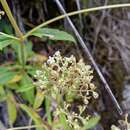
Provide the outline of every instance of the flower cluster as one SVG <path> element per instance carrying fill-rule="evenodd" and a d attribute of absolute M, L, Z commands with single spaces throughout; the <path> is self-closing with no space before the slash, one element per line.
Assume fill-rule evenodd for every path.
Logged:
<path fill-rule="evenodd" d="M 42 70 L 39 70 L 37 71 L 35 76 L 38 80 L 36 84 L 42 89 L 46 91 L 51 90 L 49 91 L 53 91 L 49 93 L 51 94 L 53 98 L 57 98 L 55 97 L 57 93 L 61 93 L 64 97 L 65 95 L 66 100 L 70 101 L 77 98 L 81 98 L 85 104 L 88 104 L 90 99 L 93 98 L 91 97 L 97 98 L 99 93 L 95 92 L 96 88 L 94 84 L 91 82 L 93 78 L 92 74 L 93 72 L 90 65 L 85 65 L 85 64 L 82 59 L 78 62 L 76 62 L 76 60 L 74 56 L 69 57 L 64 57 L 64 58 L 61 56 L 59 51 L 55 53 L 53 57 L 49 57 L 48 61 L 42 66 Z"/>
<path fill-rule="evenodd" d="M 73 55 L 69 57 L 62 57 L 59 51 L 57 51 L 53 56 L 48 59 L 46 63 L 43 64 L 42 69 L 37 71 L 35 77 L 37 78 L 37 82 L 35 83 L 38 87 L 39 88 L 44 91 L 44 93 L 52 99 L 56 101 L 57 105 L 54 112 L 54 117 L 58 116 L 60 112 L 61 113 L 64 113 L 67 118 L 68 123 L 74 130 L 78 130 L 85 122 L 83 122 L 87 120 L 88 116 L 83 117 L 82 115 L 83 113 L 86 109 L 86 107 L 92 98 L 98 98 L 98 93 L 96 92 L 96 88 L 94 84 L 92 83 L 93 75 L 92 77 L 93 71 L 90 65 L 86 65 L 83 61 L 82 59 L 77 62 L 75 57 Z M 80 105 L 79 103 L 75 105 L 75 103 L 80 101 Z"/>
<path fill-rule="evenodd" d="M 117 121 L 119 122 L 119 126 L 118 127 L 114 125 L 111 126 L 111 130 L 130 130 L 130 123 L 128 121 L 128 113 L 127 115 L 126 113 L 125 118 L 126 119 Z"/>

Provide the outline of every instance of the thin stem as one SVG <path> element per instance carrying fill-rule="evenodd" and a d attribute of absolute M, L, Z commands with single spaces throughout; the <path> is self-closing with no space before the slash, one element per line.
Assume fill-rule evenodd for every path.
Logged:
<path fill-rule="evenodd" d="M 75 11 L 62 15 L 59 16 L 45 22 L 39 25 L 31 30 L 23 36 L 24 39 L 28 37 L 30 35 L 35 31 L 40 28 L 52 23 L 62 19 L 66 17 L 67 16 L 73 16 L 79 14 L 91 12 L 97 11 L 105 9 L 119 8 L 124 7 L 130 7 L 130 3 L 125 3 L 127 4 L 122 4 L 110 5 L 102 6 L 93 8 L 78 10 L 80 11 Z"/>
<path fill-rule="evenodd" d="M 6 129 L 7 130 L 19 130 L 28 129 L 31 128 L 29 129 L 36 128 L 44 128 L 48 129 L 47 126 L 43 125 L 31 125 L 33 126 L 28 126 L 18 127 Z"/>
<path fill-rule="evenodd" d="M 23 35 L 18 26 L 14 18 L 8 5 L 6 1 L 7 0 L 0 0 L 1 3 L 10 21 L 12 25 L 15 30 L 15 31 L 20 38 L 20 40 L 23 36 Z"/>
<path fill-rule="evenodd" d="M 22 60 L 21 58 L 22 62 L 23 70 L 25 66 L 25 61 L 26 63 L 24 56 L 25 58 L 24 49 L 24 45 L 25 47 L 24 42 L 25 39 L 23 39 L 23 34 L 20 30 L 17 24 L 15 19 L 14 18 L 10 9 L 6 0 L 0 0 L 1 3 L 10 21 L 15 31 L 19 38 L 20 44 L 21 42 L 20 48 L 21 54 L 20 52 L 21 56 Z M 13 38 L 12 35 L 11 37 Z"/>
<path fill-rule="evenodd" d="M 16 37 L 11 35 L 5 34 L 7 33 L 0 32 L 0 35 L 3 35 L 7 37 L 15 40 L 19 40 L 20 39 Z"/>

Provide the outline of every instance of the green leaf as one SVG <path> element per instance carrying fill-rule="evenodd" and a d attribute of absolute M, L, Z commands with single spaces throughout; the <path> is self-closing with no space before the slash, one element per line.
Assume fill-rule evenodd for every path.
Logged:
<path fill-rule="evenodd" d="M 43 102 L 45 94 L 44 96 L 44 92 L 38 89 L 37 92 L 34 103 L 33 108 L 36 109 L 40 107 Z"/>
<path fill-rule="evenodd" d="M 45 99 L 45 107 L 47 118 L 49 124 L 52 124 L 52 120 L 51 109 L 50 110 L 51 106 L 51 102 L 49 98 L 47 96 Z"/>
<path fill-rule="evenodd" d="M 9 81 L 10 81 L 15 77 L 17 73 L 15 72 L 7 71 L 3 70 L 3 73 L 1 73 L 2 71 L 0 73 L 0 85 L 4 85 L 9 83 Z M 4 73 L 4 71 L 5 71 L 5 72 Z"/>
<path fill-rule="evenodd" d="M 91 119 L 87 121 L 83 129 L 84 130 L 86 130 L 94 128 L 96 126 L 100 119 L 100 116 L 95 116 L 97 117 L 92 117 Z"/>
<path fill-rule="evenodd" d="M 76 42 L 73 36 L 72 36 L 66 32 L 58 30 L 58 29 L 45 28 L 41 28 L 37 30 L 30 35 L 36 36 L 41 38 L 46 37 L 47 37 L 52 40 L 58 40 L 67 41 Z"/>
<path fill-rule="evenodd" d="M 25 45 L 26 50 L 27 54 L 27 58 L 28 58 L 34 55 L 33 49 L 32 51 L 33 46 L 31 41 L 28 41 Z"/>
<path fill-rule="evenodd" d="M 40 116 L 31 108 L 23 104 L 20 104 L 21 109 L 23 110 L 32 118 L 36 125 L 44 125 L 42 120 Z M 46 129 L 40 128 L 37 129 L 40 130 L 44 130 Z M 46 126 L 45 125 L 45 127 L 46 127 Z"/>
<path fill-rule="evenodd" d="M 1 67 L 0 65 L 0 76 L 3 72 L 4 73 L 9 71 L 8 68 L 4 67 Z"/>
<path fill-rule="evenodd" d="M 23 64 L 23 58 L 25 62 L 24 64 L 25 64 L 28 58 L 34 55 L 34 52 L 32 50 L 32 44 L 29 40 L 29 42 L 23 43 L 22 47 L 21 44 L 12 44 L 11 46 L 14 50 L 16 54 L 18 60 L 20 64 Z"/>
<path fill-rule="evenodd" d="M 26 46 L 23 42 L 22 45 L 18 44 L 18 54 L 17 52 L 18 56 L 17 54 L 19 62 L 22 66 L 24 64 L 25 65 L 27 60 L 27 55 Z M 24 61 L 24 63 L 22 62 Z"/>
<path fill-rule="evenodd" d="M 0 19 L 0 23 L 1 31 L 8 34 L 13 34 L 13 29 L 10 23 L 9 25 L 9 22 L 8 22 L 3 19 L 1 21 Z"/>
<path fill-rule="evenodd" d="M 71 130 L 71 128 L 69 126 L 67 122 L 66 115 L 64 113 L 60 113 L 59 115 L 60 121 L 63 126 L 65 130 Z"/>
<path fill-rule="evenodd" d="M 0 50 L 1 50 L 9 45 L 17 42 L 18 44 L 19 41 L 15 39 L 11 38 L 13 36 L 7 35 L 6 37 L 6 34 L 0 34 Z M 10 36 L 11 37 L 9 37 L 9 36 Z"/>
<path fill-rule="evenodd" d="M 12 93 L 10 92 L 8 92 L 7 97 L 7 106 L 8 110 L 9 122 L 12 126 L 15 121 L 16 121 L 17 115 L 16 102 L 14 97 Z"/>
<path fill-rule="evenodd" d="M 6 96 L 5 91 L 3 86 L 0 86 L 0 102 L 5 100 L 6 98 Z"/>
<path fill-rule="evenodd" d="M 19 92 L 21 93 L 26 92 L 34 88 L 35 86 L 30 85 L 32 84 L 26 84 L 26 85 L 21 87 L 16 90 L 16 92 L 20 93 Z"/>
<path fill-rule="evenodd" d="M 29 102 L 31 104 L 35 103 L 34 102 L 34 87 L 35 87 L 33 83 L 31 78 L 26 74 L 24 74 L 21 80 L 19 90 L 18 88 L 17 92 L 22 92 L 23 98 Z"/>

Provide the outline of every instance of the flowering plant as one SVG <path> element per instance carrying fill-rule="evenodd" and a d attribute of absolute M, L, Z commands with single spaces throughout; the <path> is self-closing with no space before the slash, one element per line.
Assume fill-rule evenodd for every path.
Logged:
<path fill-rule="evenodd" d="M 96 89 L 95 85 L 92 83 L 93 75 L 92 77 L 93 72 L 90 65 L 85 65 L 85 64 L 82 59 L 77 62 L 75 57 L 73 55 L 70 57 L 62 57 L 59 51 L 57 51 L 54 55 L 53 57 L 49 57 L 48 61 L 42 66 L 42 70 L 38 70 L 36 73 L 35 78 L 37 79 L 37 83 L 36 81 L 35 84 L 38 88 L 39 89 L 43 91 L 45 96 L 51 101 L 51 105 L 52 109 L 51 110 L 53 114 L 53 117 L 54 121 L 60 120 L 60 118 L 64 118 L 66 119 L 66 123 L 67 125 L 58 126 L 60 130 L 61 130 L 63 126 L 64 128 L 78 130 L 84 126 L 89 118 L 85 111 L 89 102 L 92 98 L 98 98 L 98 93 L 95 91 Z"/>

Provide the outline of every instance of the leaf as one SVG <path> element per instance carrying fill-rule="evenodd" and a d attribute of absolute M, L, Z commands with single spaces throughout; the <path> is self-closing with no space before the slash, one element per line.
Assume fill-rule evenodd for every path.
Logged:
<path fill-rule="evenodd" d="M 34 102 L 34 87 L 35 87 L 33 83 L 31 78 L 26 74 L 24 74 L 22 78 L 20 83 L 20 87 L 18 88 L 17 92 L 22 92 L 23 98 L 29 102 L 31 104 L 35 103 Z"/>
<path fill-rule="evenodd" d="M 100 120 L 100 116 L 95 116 L 97 117 L 92 117 L 91 119 L 87 121 L 83 129 L 84 130 L 86 130 L 94 128 L 99 121 Z"/>
<path fill-rule="evenodd" d="M 47 37 L 52 40 L 58 40 L 67 41 L 76 42 L 73 36 L 72 36 L 66 32 L 58 30 L 58 29 L 45 28 L 42 28 L 38 29 L 30 35 L 36 36 L 41 38 L 46 37 Z"/>
<path fill-rule="evenodd" d="M 8 83 L 10 84 L 6 84 L 6 87 L 12 90 L 16 90 L 15 91 L 19 88 L 19 84 L 17 83 L 10 83 L 12 84 Z"/>
<path fill-rule="evenodd" d="M 4 22 L 6 21 L 2 19 L 1 21 L 0 19 L 0 23 L 1 31 L 8 34 L 13 34 L 13 29 L 10 23 L 9 25 L 9 22 Z"/>
<path fill-rule="evenodd" d="M 14 97 L 12 93 L 10 92 L 8 92 L 7 97 L 7 105 L 9 120 L 9 122 L 11 125 L 16 121 L 17 115 L 16 102 Z"/>
<path fill-rule="evenodd" d="M 28 84 L 24 86 L 23 85 L 20 89 L 19 87 L 16 92 L 19 92 L 17 93 L 22 92 L 20 93 L 26 92 L 34 88 L 35 86 L 30 85 L 32 84 Z"/>
<path fill-rule="evenodd" d="M 9 45 L 14 43 L 18 43 L 19 41 L 15 39 L 11 38 L 11 36 L 9 34 L 10 37 L 8 37 L 5 35 L 0 34 L 0 50 L 1 50 Z"/>
<path fill-rule="evenodd" d="M 3 86 L 0 86 L 0 102 L 5 100 L 6 98 L 6 96 L 5 91 Z"/>
<path fill-rule="evenodd" d="M 0 71 L 0 84 L 3 85 L 10 83 L 8 82 L 10 81 L 15 77 L 17 73 L 16 72 L 6 71 L 4 72 L 4 69 L 3 71 L 4 73 L 1 73 Z"/>
<path fill-rule="evenodd" d="M 51 102 L 49 98 L 47 96 L 45 99 L 45 107 L 47 118 L 49 124 L 52 124 L 52 120 L 51 109 L 50 110 L 51 106 Z"/>
<path fill-rule="evenodd" d="M 16 56 L 20 64 L 23 64 L 23 58 L 25 62 L 24 64 L 25 64 L 28 58 L 33 56 L 34 54 L 34 53 L 32 49 L 32 44 L 29 40 L 29 42 L 22 43 L 24 44 L 21 46 L 22 45 L 20 44 L 12 44 L 11 46 L 14 50 L 16 54 Z M 22 51 L 21 48 L 21 47 L 22 47 Z"/>
<path fill-rule="evenodd" d="M 33 78 L 36 73 L 36 70 L 39 69 L 34 67 L 31 69 L 27 69 L 28 74 L 32 76 Z"/>
<path fill-rule="evenodd" d="M 1 67 L 0 65 L 0 76 L 3 72 L 4 73 L 9 71 L 8 68 L 4 67 Z"/>
<path fill-rule="evenodd" d="M 32 119 L 35 123 L 37 125 L 41 125 L 42 124 L 43 126 L 43 122 L 40 116 L 31 108 L 23 104 L 20 104 L 21 109 L 25 111 Z M 46 130 L 42 128 L 38 128 L 38 130 Z"/>
<path fill-rule="evenodd" d="M 71 130 L 71 129 L 68 124 L 67 121 L 66 117 L 64 113 L 60 113 L 59 115 L 60 121 L 63 126 L 65 130 Z"/>
<path fill-rule="evenodd" d="M 23 65 L 24 64 L 25 66 L 27 59 L 27 54 L 26 47 L 24 43 L 21 44 L 23 45 L 18 44 L 18 51 L 17 49 L 18 53 L 17 52 L 18 59 L 20 64 Z"/>
<path fill-rule="evenodd" d="M 34 55 L 36 53 L 34 53 L 32 48 L 33 48 L 32 42 L 30 41 L 28 41 L 25 45 L 26 50 L 27 54 L 27 58 L 28 58 Z"/>
<path fill-rule="evenodd" d="M 45 94 L 44 96 L 44 92 L 38 89 L 37 92 L 35 99 L 33 108 L 36 109 L 40 107 L 43 102 Z"/>
<path fill-rule="evenodd" d="M 10 84 L 15 83 L 21 80 L 22 76 L 23 75 L 16 75 L 12 78 L 14 79 L 11 79 L 8 83 Z"/>

